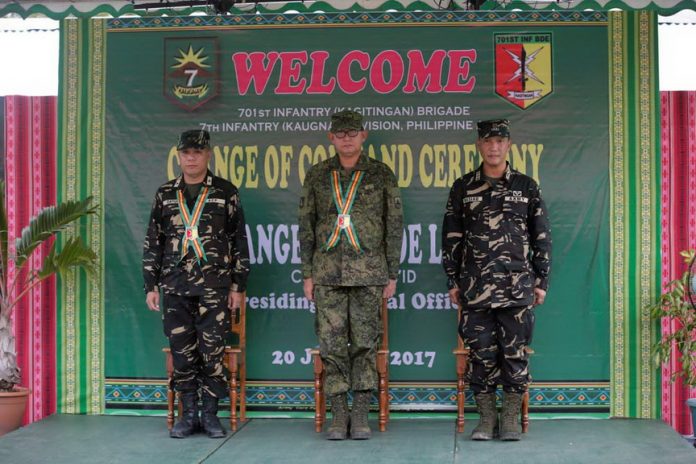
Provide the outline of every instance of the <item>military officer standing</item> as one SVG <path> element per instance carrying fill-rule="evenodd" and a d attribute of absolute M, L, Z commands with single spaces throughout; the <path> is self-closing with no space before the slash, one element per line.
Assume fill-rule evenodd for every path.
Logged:
<path fill-rule="evenodd" d="M 299 211 L 299 231 L 305 296 L 315 302 L 317 310 L 316 328 L 320 346 L 320 355 L 325 367 L 325 390 L 330 399 L 333 418 L 326 437 L 331 440 L 347 439 L 349 425 L 351 439 L 368 439 L 371 433 L 368 423 L 368 412 L 372 393 L 377 387 L 376 356 L 382 332 L 380 314 L 381 302 L 395 293 L 401 247 L 403 222 L 400 193 L 394 174 L 385 164 L 368 157 L 361 147 L 368 136 L 362 124 L 362 114 L 347 110 L 332 115 L 329 138 L 338 154 L 310 168 L 304 181 Z M 347 392 L 353 390 L 353 405 L 349 417 Z"/>
<path fill-rule="evenodd" d="M 533 179 L 510 168 L 506 160 L 511 145 L 508 119 L 479 121 L 477 146 L 484 160 L 480 167 L 455 181 L 450 192 L 443 223 L 442 240 L 442 262 L 447 275 L 450 299 L 461 307 L 459 334 L 470 349 L 470 383 L 480 415 L 480 422 L 471 435 L 474 440 L 491 440 L 498 429 L 498 417 L 496 407 L 496 388 L 500 383 L 504 391 L 501 414 L 500 439 L 510 441 L 519 440 L 521 431 L 518 419 L 523 395 L 530 380 L 527 347 L 531 340 L 534 322 L 533 307 L 543 303 L 546 295 L 550 269 L 551 239 L 548 215 L 538 185 Z"/>
<path fill-rule="evenodd" d="M 147 306 L 150 310 L 160 311 L 160 291 L 163 292 L 163 326 L 170 345 L 174 365 L 173 388 L 180 393 L 184 414 L 170 432 L 172 438 L 183 438 L 197 431 L 201 426 L 210 438 L 220 438 L 226 434 L 217 417 L 218 401 L 226 396 L 228 390 L 223 361 L 225 341 L 232 314 L 241 304 L 249 270 L 248 248 L 243 211 L 237 188 L 226 180 L 215 176 L 207 169 L 210 156 L 209 132 L 202 130 L 190 130 L 182 133 L 177 146 L 182 175 L 162 185 L 156 192 L 144 245 L 143 268 Z M 199 420 L 199 389 L 202 397 L 202 412 Z"/>

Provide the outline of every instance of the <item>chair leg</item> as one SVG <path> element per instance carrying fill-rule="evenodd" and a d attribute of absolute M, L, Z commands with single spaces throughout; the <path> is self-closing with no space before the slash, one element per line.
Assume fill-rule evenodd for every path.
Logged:
<path fill-rule="evenodd" d="M 529 390 L 524 392 L 521 409 L 521 419 L 522 433 L 527 433 L 529 425 Z"/>
<path fill-rule="evenodd" d="M 463 433 L 465 425 L 464 413 L 466 394 L 466 382 L 465 378 L 468 367 L 468 353 L 455 353 L 456 359 L 457 385 L 457 410 L 456 429 L 458 433 Z"/>
<path fill-rule="evenodd" d="M 240 422 L 246 422 L 246 373 L 245 352 L 243 352 L 239 355 L 241 356 L 240 363 Z"/>
<path fill-rule="evenodd" d="M 167 416 L 167 426 L 170 431 L 174 425 L 174 409 L 175 397 L 176 393 L 171 389 L 171 379 L 169 379 L 167 389 L 167 403 L 168 407 Z"/>
<path fill-rule="evenodd" d="M 232 431 L 236 431 L 238 426 L 237 410 L 238 392 L 237 373 L 238 375 L 237 353 L 230 353 L 228 356 L 229 383 L 230 409 L 230 427 Z"/>
<path fill-rule="evenodd" d="M 388 379 L 386 375 L 379 378 L 379 428 L 380 432 L 386 431 L 386 427 L 388 420 L 389 401 L 388 392 Z"/>
<path fill-rule="evenodd" d="M 315 400 L 315 431 L 319 434 L 322 430 L 325 418 L 326 401 L 323 389 L 323 364 L 318 353 L 314 353 L 314 378 Z"/>

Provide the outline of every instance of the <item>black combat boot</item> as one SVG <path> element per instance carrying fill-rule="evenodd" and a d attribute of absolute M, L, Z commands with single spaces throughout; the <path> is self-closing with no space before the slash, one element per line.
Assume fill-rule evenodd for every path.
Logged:
<path fill-rule="evenodd" d="M 523 393 L 513 393 L 505 392 L 502 405 L 501 414 L 501 424 L 500 439 L 504 441 L 517 441 L 521 439 L 521 435 L 520 414 L 523 396 Z"/>
<path fill-rule="evenodd" d="M 329 440 L 343 440 L 347 438 L 349 420 L 349 416 L 347 396 L 344 392 L 343 394 L 334 395 L 330 397 L 331 408 L 332 412 L 332 422 L 327 432 L 326 438 Z"/>
<path fill-rule="evenodd" d="M 198 413 L 198 402 L 199 398 L 197 392 L 182 392 L 180 395 L 180 400 L 182 404 L 182 414 L 178 421 L 170 431 L 170 437 L 175 438 L 184 438 L 199 431 L 200 427 Z"/>
<path fill-rule="evenodd" d="M 472 440 L 485 441 L 493 439 L 497 431 L 498 426 L 497 422 L 496 396 L 495 393 L 480 393 L 475 395 L 475 399 L 480 417 L 479 423 L 473 431 L 471 436 Z"/>
<path fill-rule="evenodd" d="M 218 398 L 204 392 L 202 397 L 203 401 L 203 406 L 201 414 L 201 424 L 203 429 L 209 438 L 221 438 L 226 435 L 226 431 L 221 424 L 217 416 L 218 408 Z"/>
<path fill-rule="evenodd" d="M 371 438 L 371 431 L 368 422 L 368 417 L 369 407 L 372 395 L 372 391 L 366 390 L 368 391 L 355 391 L 354 394 L 351 415 L 351 438 L 354 440 L 365 440 Z"/>

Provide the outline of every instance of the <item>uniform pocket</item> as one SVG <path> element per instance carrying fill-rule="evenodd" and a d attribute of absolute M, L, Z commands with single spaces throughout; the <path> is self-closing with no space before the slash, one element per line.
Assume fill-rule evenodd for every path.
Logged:
<path fill-rule="evenodd" d="M 227 218 L 225 204 L 217 202 L 211 203 L 210 200 L 218 200 L 216 199 L 209 199 L 204 208 L 199 225 L 204 224 L 206 225 L 208 230 L 205 232 L 215 235 L 224 233 Z"/>
<path fill-rule="evenodd" d="M 533 291 L 533 284 L 534 280 L 532 276 L 529 272 L 524 271 L 522 272 L 511 272 L 511 296 L 515 299 L 522 299 L 528 297 Z"/>

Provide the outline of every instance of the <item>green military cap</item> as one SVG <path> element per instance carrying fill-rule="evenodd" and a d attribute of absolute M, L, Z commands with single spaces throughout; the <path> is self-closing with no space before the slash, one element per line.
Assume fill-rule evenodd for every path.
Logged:
<path fill-rule="evenodd" d="M 195 148 L 199 149 L 210 148 L 210 135 L 208 131 L 199 129 L 188 130 L 181 133 L 177 146 L 177 150 L 183 150 L 189 148 Z"/>
<path fill-rule="evenodd" d="M 502 137 L 510 137 L 510 123 L 508 119 L 491 119 L 493 120 L 477 121 L 478 136 L 480 139 L 497 136 Z"/>
<path fill-rule="evenodd" d="M 359 112 L 350 110 L 345 110 L 333 114 L 331 117 L 331 124 L 330 131 L 334 132 L 352 130 L 364 130 L 362 122 L 364 117 Z"/>

